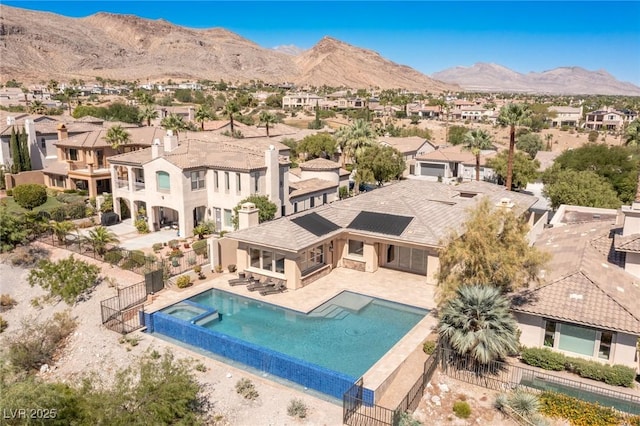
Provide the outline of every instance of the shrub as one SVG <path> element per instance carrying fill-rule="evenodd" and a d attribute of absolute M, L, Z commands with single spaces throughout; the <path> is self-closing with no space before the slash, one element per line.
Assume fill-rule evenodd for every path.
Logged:
<path fill-rule="evenodd" d="M 177 239 L 173 239 L 168 242 L 169 247 L 173 249 L 175 249 L 179 247 L 179 241 Z"/>
<path fill-rule="evenodd" d="M 6 191 L 6 195 L 10 197 L 13 196 L 13 190 L 11 189 L 7 189 Z"/>
<path fill-rule="evenodd" d="M 236 392 L 244 397 L 245 399 L 254 400 L 258 398 L 259 394 L 251 380 L 246 378 L 242 378 L 237 382 L 235 386 Z"/>
<path fill-rule="evenodd" d="M 215 268 L 215 272 L 218 273 L 222 273 L 223 271 L 222 265 L 216 265 Z"/>
<path fill-rule="evenodd" d="M 629 387 L 633 387 L 636 374 L 634 369 L 621 365 L 608 365 L 593 361 L 586 360 L 578 358 L 566 358 L 566 369 L 583 377 L 604 382 L 610 385 Z"/>
<path fill-rule="evenodd" d="M 547 348 L 525 348 L 521 353 L 521 360 L 525 363 L 532 366 L 542 368 L 546 370 L 560 371 L 565 369 L 565 365 L 566 357 L 560 353 L 552 351 Z"/>
<path fill-rule="evenodd" d="M 13 266 L 18 266 L 28 268 L 34 267 L 39 261 L 49 256 L 49 251 L 43 248 L 32 246 L 28 246 L 24 247 L 20 247 L 16 248 L 9 258 L 10 261 Z"/>
<path fill-rule="evenodd" d="M 196 264 L 197 262 L 196 257 L 192 255 L 188 257 L 187 261 L 189 266 L 192 266 Z"/>
<path fill-rule="evenodd" d="M 161 243 L 154 243 L 152 246 L 152 248 L 154 252 L 158 252 L 162 250 L 163 246 L 163 244 Z"/>
<path fill-rule="evenodd" d="M 107 251 L 104 256 L 104 261 L 109 263 L 113 265 L 117 264 L 122 260 L 123 256 L 120 250 L 118 249 Z"/>
<path fill-rule="evenodd" d="M 135 226 L 138 232 L 142 234 L 145 234 L 150 232 L 150 230 L 147 221 L 144 219 L 137 219 L 135 222 Z"/>
<path fill-rule="evenodd" d="M 8 322 L 1 317 L 3 316 L 0 316 L 0 333 L 2 333 L 8 326 Z"/>
<path fill-rule="evenodd" d="M 300 399 L 294 397 L 290 402 L 287 408 L 287 414 L 292 417 L 296 417 L 302 419 L 306 418 L 308 411 L 306 404 Z"/>
<path fill-rule="evenodd" d="M 181 275 L 183 276 L 178 277 L 176 281 L 176 283 L 177 287 L 182 289 L 183 288 L 189 287 L 191 284 L 190 277 L 186 275 Z"/>
<path fill-rule="evenodd" d="M 413 418 L 411 413 L 406 411 L 402 412 L 399 416 L 397 425 L 400 426 L 422 426 L 423 424 L 419 421 L 417 419 Z"/>
<path fill-rule="evenodd" d="M 67 214 L 66 210 L 66 206 L 59 206 L 52 208 L 49 212 L 52 220 L 56 221 L 57 222 L 61 222 L 65 220 Z"/>
<path fill-rule="evenodd" d="M 16 186 L 13 190 L 13 196 L 15 201 L 23 208 L 30 210 L 43 204 L 47 201 L 46 187 L 44 185 L 36 184 L 23 184 Z"/>
<path fill-rule="evenodd" d="M 235 272 L 237 269 L 235 264 L 229 264 L 228 267 L 228 271 L 231 273 Z"/>
<path fill-rule="evenodd" d="M 618 424 L 622 423 L 622 417 L 612 408 L 600 406 L 599 404 L 587 402 L 562 394 L 546 391 L 539 395 L 541 413 L 549 417 L 556 418 L 563 418 L 569 420 L 570 424 L 575 425 L 606 426 Z"/>
<path fill-rule="evenodd" d="M 437 345 L 438 344 L 434 341 L 425 341 L 423 345 L 423 351 L 428 355 L 430 355 L 434 353 Z"/>
<path fill-rule="evenodd" d="M 26 371 L 37 370 L 41 365 L 53 363 L 55 353 L 62 345 L 65 340 L 74 330 L 77 324 L 68 311 L 54 314 L 53 319 L 41 322 L 24 321 L 20 331 L 8 339 L 7 346 L 9 350 L 7 354 L 7 358 L 14 367 L 21 370 Z"/>
<path fill-rule="evenodd" d="M 201 265 L 195 265 L 193 269 L 194 272 L 199 274 L 200 272 L 201 274 L 202 269 Z"/>
<path fill-rule="evenodd" d="M 471 408 L 469 404 L 465 401 L 456 401 L 453 405 L 453 411 L 457 417 L 465 419 L 471 416 Z"/>
<path fill-rule="evenodd" d="M 65 208 L 66 216 L 71 219 L 81 219 L 86 217 L 86 206 L 84 202 L 77 202 L 79 203 L 68 204 Z"/>
<path fill-rule="evenodd" d="M 28 281 L 31 286 L 38 285 L 49 292 L 51 296 L 61 297 L 67 304 L 71 304 L 77 300 L 79 296 L 89 291 L 97 283 L 100 270 L 99 266 L 91 265 L 81 260 L 77 260 L 72 255 L 67 258 L 52 263 L 49 259 L 41 260 L 36 268 L 30 270 L 28 277 Z"/>
<path fill-rule="evenodd" d="M 10 309 L 17 304 L 16 300 L 12 298 L 9 294 L 3 294 L 1 295 L 0 296 L 0 312 L 6 311 Z"/>
<path fill-rule="evenodd" d="M 179 248 L 175 248 L 170 252 L 169 257 L 174 258 L 179 258 L 184 256 L 184 254 Z"/>
<path fill-rule="evenodd" d="M 207 241 L 205 240 L 200 240 L 202 241 L 197 241 L 192 244 L 192 248 L 194 252 L 198 255 L 203 255 L 206 253 L 207 249 Z"/>

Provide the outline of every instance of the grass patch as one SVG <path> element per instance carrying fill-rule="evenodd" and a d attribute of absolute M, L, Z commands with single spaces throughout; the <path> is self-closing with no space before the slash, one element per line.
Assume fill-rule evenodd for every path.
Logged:
<path fill-rule="evenodd" d="M 29 211 L 17 204 L 13 197 L 5 197 L 1 203 L 6 206 L 7 212 L 15 214 L 23 214 Z M 62 206 L 67 204 L 61 202 L 55 197 L 48 196 L 47 201 L 43 204 L 37 207 L 32 210 L 34 212 L 46 211 L 48 212 L 54 208 Z"/>

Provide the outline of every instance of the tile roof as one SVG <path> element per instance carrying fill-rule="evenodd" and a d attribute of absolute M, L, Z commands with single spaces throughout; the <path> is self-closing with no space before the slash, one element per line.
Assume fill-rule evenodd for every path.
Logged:
<path fill-rule="evenodd" d="M 380 137 L 378 140 L 379 143 L 383 143 L 395 148 L 399 151 L 404 154 L 417 152 L 419 148 L 423 146 L 428 141 L 424 138 L 416 136 L 410 137 Z"/>
<path fill-rule="evenodd" d="M 427 153 L 422 154 L 416 157 L 416 160 L 423 160 L 443 162 L 458 162 L 470 165 L 475 165 L 475 156 L 470 151 L 466 151 L 460 146 L 446 146 Z M 486 160 L 496 154 L 496 151 L 482 151 L 480 158 L 480 164 L 482 165 L 486 164 Z"/>
<path fill-rule="evenodd" d="M 640 253 L 640 234 L 633 234 L 625 236 L 620 235 L 616 233 L 614 240 L 614 246 L 617 251 L 626 252 L 631 252 Z"/>
<path fill-rule="evenodd" d="M 105 139 L 108 129 L 104 128 L 101 125 L 99 130 L 84 133 L 57 141 L 55 145 L 59 146 L 70 147 L 93 148 L 111 146 Z M 150 146 L 155 138 L 162 139 L 165 133 L 164 129 L 156 127 L 137 127 L 125 129 L 130 135 L 130 141 L 129 145 L 142 146 Z"/>
<path fill-rule="evenodd" d="M 349 223 L 362 211 L 392 214 L 400 216 L 409 216 L 414 218 L 401 235 L 392 237 L 392 239 L 435 247 L 439 247 L 441 240 L 447 236 L 451 230 L 459 229 L 466 217 L 468 208 L 476 204 L 481 197 L 488 197 L 491 203 L 496 204 L 504 197 L 509 197 L 515 204 L 516 212 L 521 213 L 533 205 L 538 199 L 530 195 L 514 192 L 507 192 L 504 187 L 484 182 L 465 183 L 457 186 L 453 186 L 435 182 L 404 180 L 354 197 L 324 205 L 310 211 L 264 223 L 258 226 L 228 234 L 227 236 L 236 240 L 294 251 L 300 250 L 322 240 L 291 223 L 292 218 L 315 212 L 343 228 L 335 233 L 344 232 Z M 350 231 L 359 234 L 390 238 L 389 235 L 363 231 Z M 477 197 L 465 198 L 460 196 L 460 192 L 476 192 L 483 195 Z"/>
<path fill-rule="evenodd" d="M 316 158 L 299 164 L 301 170 L 313 170 L 318 171 L 331 170 L 335 170 L 340 168 L 340 164 L 336 162 L 327 159 L 321 158 Z"/>
<path fill-rule="evenodd" d="M 558 227 L 545 230 L 538 238 L 536 246 L 552 254 L 546 273 L 546 284 L 539 287 L 521 292 L 514 296 L 513 310 L 562 321 L 606 329 L 621 331 L 640 336 L 640 286 L 635 278 L 607 259 L 612 257 L 614 226 L 610 223 L 584 223 Z"/>
<path fill-rule="evenodd" d="M 290 199 L 315 192 L 338 187 L 337 183 L 333 183 L 329 181 L 323 179 L 315 178 L 303 180 L 296 182 L 290 182 L 289 185 L 290 190 L 289 197 Z"/>

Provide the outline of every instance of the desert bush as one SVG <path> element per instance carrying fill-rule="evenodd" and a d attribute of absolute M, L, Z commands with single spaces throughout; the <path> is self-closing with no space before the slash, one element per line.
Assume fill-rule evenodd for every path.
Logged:
<path fill-rule="evenodd" d="M 197 260 L 195 256 L 194 255 L 190 255 L 187 260 L 189 266 L 194 266 L 197 262 Z"/>
<path fill-rule="evenodd" d="M 174 249 L 178 248 L 180 243 L 179 242 L 177 239 L 173 239 L 168 242 L 169 247 L 173 249 Z"/>
<path fill-rule="evenodd" d="M 410 412 L 405 411 L 400 414 L 398 420 L 397 425 L 400 426 L 422 426 L 423 424 L 418 420 L 414 418 Z"/>
<path fill-rule="evenodd" d="M 66 216 L 72 219 L 81 219 L 86 217 L 86 206 L 84 202 L 77 202 L 79 203 L 68 204 L 65 208 L 66 212 Z"/>
<path fill-rule="evenodd" d="M 222 265 L 216 265 L 215 268 L 215 272 L 217 273 L 221 273 L 223 272 L 223 268 Z"/>
<path fill-rule="evenodd" d="M 61 222 L 65 221 L 67 213 L 66 210 L 66 206 L 62 205 L 63 206 L 58 206 L 51 209 L 49 212 L 51 219 L 57 222 Z"/>
<path fill-rule="evenodd" d="M 183 276 L 178 277 L 176 281 L 176 283 L 177 287 L 182 289 L 183 288 L 189 287 L 191 285 L 191 281 L 189 276 L 185 275 L 181 275 Z"/>
<path fill-rule="evenodd" d="M 245 398 L 245 399 L 254 400 L 258 398 L 259 394 L 251 380 L 246 378 L 242 378 L 237 382 L 235 386 L 236 392 Z"/>
<path fill-rule="evenodd" d="M 174 248 L 169 254 L 168 256 L 171 258 L 179 258 L 184 256 L 184 254 L 181 249 L 177 248 Z"/>
<path fill-rule="evenodd" d="M 560 371 L 565 369 L 565 365 L 566 357 L 562 354 L 558 352 L 555 352 L 547 348 L 524 348 L 521 353 L 521 360 L 525 363 L 532 366 L 542 368 L 546 370 Z"/>
<path fill-rule="evenodd" d="M 163 244 L 161 243 L 154 243 L 152 246 L 153 251 L 157 253 L 158 252 L 162 250 L 163 246 Z"/>
<path fill-rule="evenodd" d="M 6 195 L 10 197 L 13 196 L 13 191 L 12 189 L 8 189 L 7 191 L 6 189 Z"/>
<path fill-rule="evenodd" d="M 47 201 L 47 194 L 45 185 L 35 184 L 23 184 L 16 186 L 13 190 L 13 197 L 17 204 L 26 209 L 30 210 L 43 204 Z"/>
<path fill-rule="evenodd" d="M 137 219 L 134 224 L 138 232 L 138 233 L 145 234 L 150 232 L 150 230 L 147 221 L 144 219 Z"/>
<path fill-rule="evenodd" d="M 237 268 L 235 264 L 229 264 L 228 267 L 228 271 L 231 273 L 235 272 Z"/>
<path fill-rule="evenodd" d="M 78 194 L 74 191 L 73 193 L 68 193 L 63 191 L 56 194 L 55 198 L 59 201 L 66 204 L 77 203 L 82 202 L 83 204 L 86 197 Z"/>
<path fill-rule="evenodd" d="M 62 347 L 65 340 L 75 329 L 77 324 L 68 311 L 54 314 L 53 319 L 41 322 L 29 321 L 24 321 L 19 332 L 8 338 L 7 345 L 8 350 L 7 358 L 11 364 L 16 368 L 23 371 L 28 371 L 37 370 L 42 364 L 51 364 L 54 358 L 55 352 Z"/>
<path fill-rule="evenodd" d="M 47 258 L 50 254 L 48 250 L 40 247 L 31 246 L 17 247 L 12 254 L 8 258 L 10 262 L 13 266 L 18 266 L 28 268 L 35 266 L 40 260 Z"/>
<path fill-rule="evenodd" d="M 17 303 L 15 299 L 13 298 L 8 294 L 4 294 L 0 295 L 0 312 L 3 312 L 9 310 L 14 307 Z"/>
<path fill-rule="evenodd" d="M 72 304 L 83 294 L 87 293 L 93 286 L 97 284 L 100 270 L 99 266 L 91 265 L 81 260 L 76 260 L 72 254 L 68 258 L 53 262 L 47 259 L 39 261 L 37 267 L 30 270 L 27 280 L 31 286 L 38 285 L 49 292 L 51 296 L 60 297 L 68 304 Z"/>
<path fill-rule="evenodd" d="M 108 251 L 104 254 L 104 261 L 114 265 L 118 264 L 122 259 L 123 257 L 121 250 L 117 249 L 113 249 Z"/>
<path fill-rule="evenodd" d="M 207 249 L 207 241 L 205 240 L 199 240 L 201 241 L 197 241 L 192 244 L 192 248 L 197 255 L 203 255 L 206 253 Z"/>
<path fill-rule="evenodd" d="M 287 408 L 287 413 L 289 416 L 298 418 L 302 419 L 306 418 L 308 413 L 308 409 L 305 403 L 301 399 L 295 398 L 290 401 L 290 402 Z"/>
<path fill-rule="evenodd" d="M 4 331 L 8 326 L 8 322 L 1 317 L 3 316 L 0 316 L 0 333 L 4 332 Z"/>
<path fill-rule="evenodd" d="M 437 343 L 434 341 L 425 341 L 423 345 L 423 352 L 427 354 L 428 355 L 430 355 L 434 353 L 437 346 Z"/>
<path fill-rule="evenodd" d="M 469 404 L 465 401 L 456 401 L 453 405 L 453 411 L 456 416 L 465 419 L 471 416 L 471 408 Z"/>

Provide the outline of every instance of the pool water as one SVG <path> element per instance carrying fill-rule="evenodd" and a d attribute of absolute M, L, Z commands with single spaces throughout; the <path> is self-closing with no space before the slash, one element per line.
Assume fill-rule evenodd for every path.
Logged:
<path fill-rule="evenodd" d="M 179 303 L 163 310 L 163 312 L 167 314 L 183 320 L 188 321 L 197 316 L 207 311 L 204 309 L 182 303 Z"/>
<path fill-rule="evenodd" d="M 220 321 L 195 321 L 196 325 L 227 335 L 354 377 L 360 377 L 401 339 L 412 328 L 429 313 L 425 310 L 349 292 L 342 293 L 308 313 L 298 312 L 213 289 L 186 300 L 190 303 L 218 310 Z M 185 318 L 180 310 L 173 310 L 174 305 L 162 311 L 167 314 L 188 321 L 193 317 Z"/>

